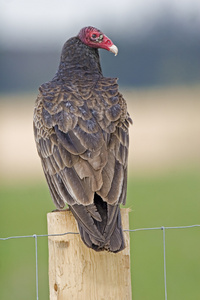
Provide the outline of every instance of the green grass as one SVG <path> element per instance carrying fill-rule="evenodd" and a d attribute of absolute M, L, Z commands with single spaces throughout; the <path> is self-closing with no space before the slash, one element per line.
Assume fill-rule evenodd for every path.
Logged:
<path fill-rule="evenodd" d="M 196 170 L 183 173 L 175 173 L 169 175 L 140 178 L 130 177 L 128 185 L 128 192 L 127 207 L 131 207 L 130 220 L 130 229 L 136 228 L 200 224 L 200 175 Z M 46 213 L 54 209 L 46 184 L 26 184 L 21 181 L 21 184 L 5 185 L 0 188 L 0 237 L 20 235 L 41 234 L 46 233 Z M 200 280 L 200 227 L 190 229 L 175 229 L 166 231 L 166 250 L 167 272 L 168 300 L 195 300 L 199 298 L 200 290 L 199 284 Z M 163 243 L 161 230 L 143 231 L 130 233 L 131 239 L 131 263 L 133 300 L 164 300 L 163 257 Z M 35 247 L 33 238 L 0 241 L 0 298 L 6 300 L 12 299 L 19 300 L 27 299 L 36 300 L 35 283 Z M 47 238 L 38 238 L 39 282 L 39 299 L 48 300 L 48 257 Z"/>
<path fill-rule="evenodd" d="M 150 227 L 192 225 L 193 224 L 200 224 L 200 175 L 198 171 L 183 173 L 175 173 L 167 176 L 142 179 L 129 179 L 128 207 L 132 208 L 130 215 L 130 229 Z M 199 298 L 200 290 L 200 228 L 193 228 L 191 229 L 171 229 L 166 231 L 166 251 L 167 275 L 168 299 L 173 300 L 195 300 Z M 131 233 L 131 251 L 133 300 L 164 299 L 163 256 L 163 239 L 161 230 L 156 230 L 152 231 L 143 231 Z"/>
<path fill-rule="evenodd" d="M 47 232 L 46 218 L 46 214 L 54 209 L 54 206 L 52 202 L 46 185 L 29 185 L 21 183 L 13 186 L 5 186 L 0 189 L 1 198 L 0 205 L 0 237 L 38 234 L 43 234 Z M 33 238 L 27 238 L 25 239 L 18 239 L 14 240 L 0 241 L 0 298 L 5 300 L 16 299 L 30 299 L 28 300 L 36 299 L 35 276 L 35 242 Z M 48 257 L 47 238 L 38 238 L 38 245 L 39 279 L 39 293 L 40 299 L 48 300 Z"/>

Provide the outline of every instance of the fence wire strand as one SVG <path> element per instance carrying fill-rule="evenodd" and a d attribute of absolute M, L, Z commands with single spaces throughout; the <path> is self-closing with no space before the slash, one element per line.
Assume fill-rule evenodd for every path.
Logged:
<path fill-rule="evenodd" d="M 167 300 L 167 287 L 166 272 L 166 253 L 165 238 L 165 227 L 162 227 L 163 233 L 163 249 L 164 265 L 164 279 L 165 295 L 165 300 Z"/>
<path fill-rule="evenodd" d="M 38 276 L 38 253 L 37 240 L 37 236 L 35 233 L 33 236 L 35 239 L 35 252 L 36 268 L 36 299 L 39 300 L 39 296 L 38 281 L 39 283 Z"/>
<path fill-rule="evenodd" d="M 196 224 L 194 225 L 181 226 L 167 227 L 162 226 L 160 227 L 143 228 L 131 229 L 125 229 L 122 231 L 131 233 L 134 232 L 144 231 L 155 230 L 162 230 L 163 234 L 163 253 L 164 273 L 164 280 L 165 296 L 165 300 L 167 300 L 167 285 L 166 264 L 166 238 L 165 236 L 166 230 L 175 229 L 186 229 L 191 228 L 200 227 L 200 224 Z M 66 233 L 52 234 L 45 234 L 37 235 L 37 234 L 22 236 L 13 236 L 2 238 L 0 238 L 0 240 L 4 241 L 13 239 L 30 238 L 34 238 L 35 240 L 35 260 L 36 280 L 36 300 L 39 300 L 39 289 L 38 268 L 38 238 L 41 237 L 59 236 L 63 236 L 71 234 L 79 234 L 79 232 L 64 232 Z"/>

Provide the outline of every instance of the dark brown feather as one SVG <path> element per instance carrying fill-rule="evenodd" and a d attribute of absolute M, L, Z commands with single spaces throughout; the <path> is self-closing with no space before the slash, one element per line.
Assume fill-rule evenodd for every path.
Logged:
<path fill-rule="evenodd" d="M 41 85 L 34 112 L 34 132 L 37 147 L 51 195 L 56 206 L 61 209 L 68 204 L 78 223 L 81 236 L 85 244 L 97 251 L 106 250 L 114 252 L 120 251 L 125 247 L 121 224 L 119 204 L 126 202 L 128 143 L 128 127 L 131 120 L 127 112 L 126 102 L 118 91 L 117 78 L 104 78 L 102 74 L 99 59 L 98 50 L 85 45 L 76 37 L 71 39 L 64 45 L 58 72 L 52 81 Z"/>

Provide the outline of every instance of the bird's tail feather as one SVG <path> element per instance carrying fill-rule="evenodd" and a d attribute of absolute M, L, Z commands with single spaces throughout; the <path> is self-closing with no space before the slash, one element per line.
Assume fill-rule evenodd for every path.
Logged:
<path fill-rule="evenodd" d="M 120 209 L 119 205 L 110 205 L 103 201 L 99 195 L 95 194 L 94 200 L 94 204 L 86 206 L 76 204 L 69 207 L 71 210 L 78 223 L 79 230 L 82 239 L 85 244 L 96 251 L 101 251 L 106 250 L 112 252 L 119 252 L 125 248 L 124 238 L 122 229 Z"/>

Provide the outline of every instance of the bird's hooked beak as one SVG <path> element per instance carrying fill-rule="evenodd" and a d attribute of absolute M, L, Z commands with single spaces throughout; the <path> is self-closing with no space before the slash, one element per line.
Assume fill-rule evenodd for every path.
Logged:
<path fill-rule="evenodd" d="M 109 47 L 109 51 L 110 51 L 115 54 L 115 57 L 118 53 L 118 49 L 116 45 L 115 47 L 114 43 L 113 45 Z"/>
<path fill-rule="evenodd" d="M 105 34 L 103 37 L 102 45 L 101 43 L 101 48 L 103 48 L 109 51 L 110 51 L 115 54 L 115 57 L 118 53 L 118 49 L 117 46 L 113 44 L 113 43 Z"/>

